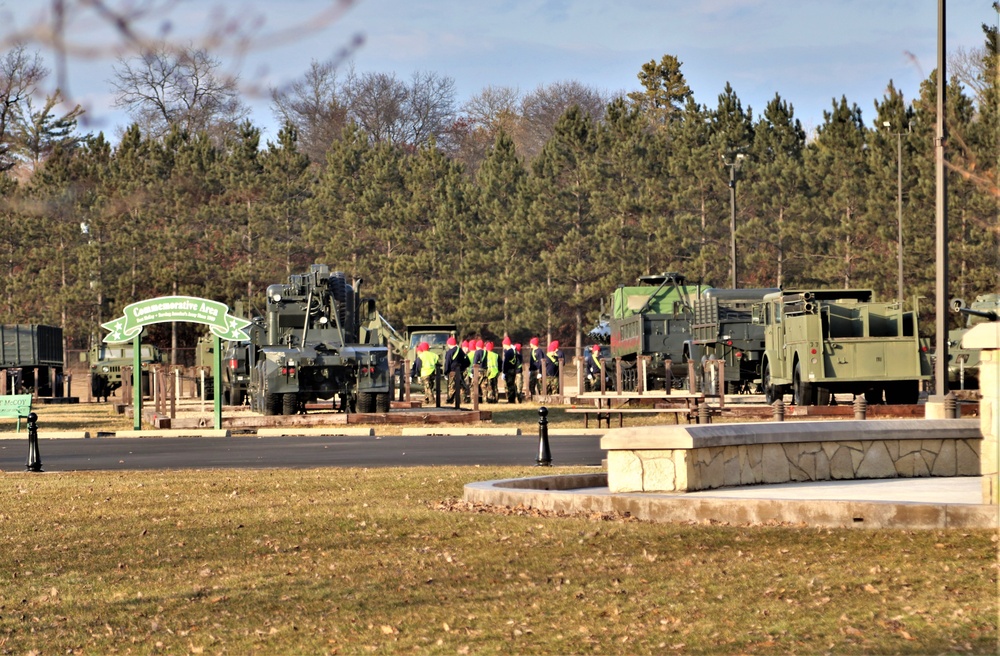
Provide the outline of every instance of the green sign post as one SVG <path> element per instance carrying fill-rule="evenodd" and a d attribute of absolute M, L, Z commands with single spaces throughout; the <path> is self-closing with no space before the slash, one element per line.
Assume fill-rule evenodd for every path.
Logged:
<path fill-rule="evenodd" d="M 230 315 L 226 304 L 206 299 L 186 296 L 165 296 L 133 303 L 125 307 L 124 316 L 101 325 L 110 333 L 102 340 L 107 343 L 133 342 L 133 385 L 134 429 L 141 429 L 141 335 L 145 326 L 158 323 L 181 322 L 190 322 L 208 325 L 214 338 L 213 361 L 214 429 L 221 429 L 221 341 L 244 340 L 250 338 L 244 330 L 251 323 L 243 318 Z"/>

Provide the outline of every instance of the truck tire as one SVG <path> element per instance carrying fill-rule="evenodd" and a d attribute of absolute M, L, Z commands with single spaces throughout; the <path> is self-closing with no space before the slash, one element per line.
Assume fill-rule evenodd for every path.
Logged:
<path fill-rule="evenodd" d="M 385 392 L 376 394 L 375 401 L 375 411 L 379 413 L 387 413 L 390 411 L 391 401 L 391 392 Z"/>
<path fill-rule="evenodd" d="M 776 401 L 778 397 L 775 389 L 771 382 L 770 365 L 765 361 L 762 374 L 762 385 L 766 403 L 770 405 Z"/>
<path fill-rule="evenodd" d="M 793 404 L 798 405 L 807 406 L 816 404 L 815 389 L 812 385 L 802 380 L 800 364 L 797 362 L 794 368 L 793 377 Z"/>
<path fill-rule="evenodd" d="M 358 392 L 357 399 L 357 412 L 362 413 L 371 413 L 375 412 L 376 399 L 374 394 L 369 392 Z"/>
<path fill-rule="evenodd" d="M 282 395 L 282 415 L 297 415 L 299 410 L 298 405 L 298 395 L 295 393 L 286 393 Z"/>
<path fill-rule="evenodd" d="M 264 415 L 269 416 L 280 415 L 282 411 L 282 394 L 266 394 L 264 398 Z"/>
<path fill-rule="evenodd" d="M 880 387 L 874 387 L 864 392 L 864 397 L 868 405 L 879 405 L 883 404 L 883 389 Z"/>

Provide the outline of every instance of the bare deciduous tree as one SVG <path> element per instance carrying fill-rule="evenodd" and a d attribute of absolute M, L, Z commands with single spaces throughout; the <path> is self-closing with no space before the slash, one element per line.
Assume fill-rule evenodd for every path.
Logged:
<path fill-rule="evenodd" d="M 537 155 L 552 134 L 554 126 L 567 109 L 573 106 L 579 106 L 582 112 L 598 122 L 604 117 L 605 108 L 610 100 L 607 94 L 576 81 L 565 81 L 539 87 L 525 96 L 521 104 L 521 119 L 514 134 L 518 152 L 530 160 Z"/>
<path fill-rule="evenodd" d="M 386 142 L 408 147 L 417 147 L 427 144 L 433 139 L 438 142 L 445 141 L 456 115 L 454 83 L 453 78 L 440 76 L 435 73 L 415 73 L 409 85 L 392 74 L 382 73 L 366 73 L 359 75 L 351 75 L 345 85 L 346 102 L 349 118 L 367 132 L 373 141 Z"/>
<path fill-rule="evenodd" d="M 502 131 L 509 135 L 514 134 L 520 115 L 521 94 L 517 88 L 502 86 L 487 86 L 478 94 L 472 97 L 462 106 L 458 120 L 454 123 L 449 138 L 449 155 L 463 163 L 470 174 L 477 170 L 494 143 L 498 134 Z"/>
<path fill-rule="evenodd" d="M 21 117 L 31 113 L 26 104 L 30 99 L 49 72 L 42 64 L 38 53 L 28 53 L 24 46 L 19 44 L 5 54 L 0 60 L 0 171 L 8 171 L 17 163 L 14 154 L 13 133 Z"/>
<path fill-rule="evenodd" d="M 155 137 L 163 137 L 174 125 L 191 133 L 204 132 L 219 140 L 233 133 L 237 125 L 249 115 L 249 110 L 240 99 L 237 79 L 219 74 L 220 62 L 201 49 L 186 48 L 181 51 L 161 46 L 141 56 L 119 59 L 110 82 L 116 94 L 115 106 L 125 109 L 142 130 Z"/>
<path fill-rule="evenodd" d="M 343 101 L 343 94 L 339 86 L 334 62 L 318 62 L 314 60 L 303 78 L 293 83 L 283 90 L 272 89 L 272 108 L 276 117 L 284 123 L 294 126 L 299 136 L 299 148 L 315 163 L 322 163 L 331 143 L 339 137 L 347 119 L 347 108 Z"/>

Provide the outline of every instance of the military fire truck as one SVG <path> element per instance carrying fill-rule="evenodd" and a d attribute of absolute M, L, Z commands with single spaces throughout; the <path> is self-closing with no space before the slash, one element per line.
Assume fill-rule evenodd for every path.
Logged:
<path fill-rule="evenodd" d="M 783 291 L 769 294 L 753 309 L 753 320 L 763 326 L 765 339 L 761 383 L 769 403 L 791 392 L 796 405 L 823 405 L 829 402 L 831 394 L 844 393 L 863 394 L 869 403 L 912 404 L 918 401 L 921 382 L 930 379 L 930 362 L 925 348 L 921 345 L 915 311 L 904 311 L 899 302 L 884 303 L 874 302 L 872 290 L 863 289 Z"/>

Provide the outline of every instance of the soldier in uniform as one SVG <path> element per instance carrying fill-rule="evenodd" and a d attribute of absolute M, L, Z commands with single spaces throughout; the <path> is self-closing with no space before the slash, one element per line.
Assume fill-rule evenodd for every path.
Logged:
<path fill-rule="evenodd" d="M 485 342 L 482 360 L 484 364 L 484 369 L 481 373 L 481 395 L 487 403 L 498 403 L 498 384 L 500 373 L 500 362 L 499 355 L 494 350 L 494 345 L 492 341 Z"/>
<path fill-rule="evenodd" d="M 538 394 L 538 382 L 541 377 L 541 372 L 542 362 L 544 355 L 539 346 L 539 341 L 537 337 L 532 337 L 529 342 L 529 351 L 528 355 L 529 361 L 529 395 L 533 396 Z"/>
<path fill-rule="evenodd" d="M 462 394 L 463 402 L 468 404 L 471 400 L 471 357 L 470 350 L 472 346 L 468 340 L 463 340 L 461 344 L 461 349 L 465 357 L 466 366 L 461 377 Z"/>
<path fill-rule="evenodd" d="M 417 348 L 417 354 L 413 366 L 413 375 L 419 375 L 423 387 L 424 399 L 425 404 L 432 401 L 434 394 L 434 387 L 439 359 L 438 355 L 429 349 L 429 344 L 426 342 L 421 342 Z"/>
<path fill-rule="evenodd" d="M 466 369 L 470 366 L 469 359 L 467 355 L 458 344 L 455 336 L 450 336 L 447 341 L 447 345 L 444 356 L 443 372 L 447 379 L 448 389 L 446 402 L 450 404 L 454 403 L 456 395 L 460 394 Z"/>
<path fill-rule="evenodd" d="M 470 357 L 471 363 L 470 372 L 470 376 L 475 376 L 478 370 L 479 379 L 472 379 L 470 384 L 476 385 L 479 390 L 479 400 L 483 401 L 482 385 L 485 377 L 485 343 L 482 339 L 478 339 L 474 342 L 470 340 L 470 347 L 473 351 Z"/>
<path fill-rule="evenodd" d="M 559 348 L 559 342 L 555 340 L 549 343 L 546 353 L 542 359 L 542 363 L 545 368 L 546 382 L 546 393 L 551 396 L 559 393 L 560 362 L 563 356 Z"/>
<path fill-rule="evenodd" d="M 601 381 L 605 374 L 604 363 L 600 355 L 600 344 L 595 344 L 586 353 L 584 362 L 585 388 L 587 392 L 600 391 L 601 387 Z"/>
<path fill-rule="evenodd" d="M 517 400 L 519 403 L 523 402 L 524 396 L 523 365 L 522 346 L 519 342 L 513 345 L 517 355 L 518 365 L 515 377 L 515 385 Z"/>
<path fill-rule="evenodd" d="M 502 344 L 503 346 L 501 368 L 505 383 L 507 402 L 510 403 L 520 402 L 520 393 L 517 384 L 517 375 L 521 369 L 521 361 L 520 354 L 512 343 L 509 337 L 504 337 Z"/>

